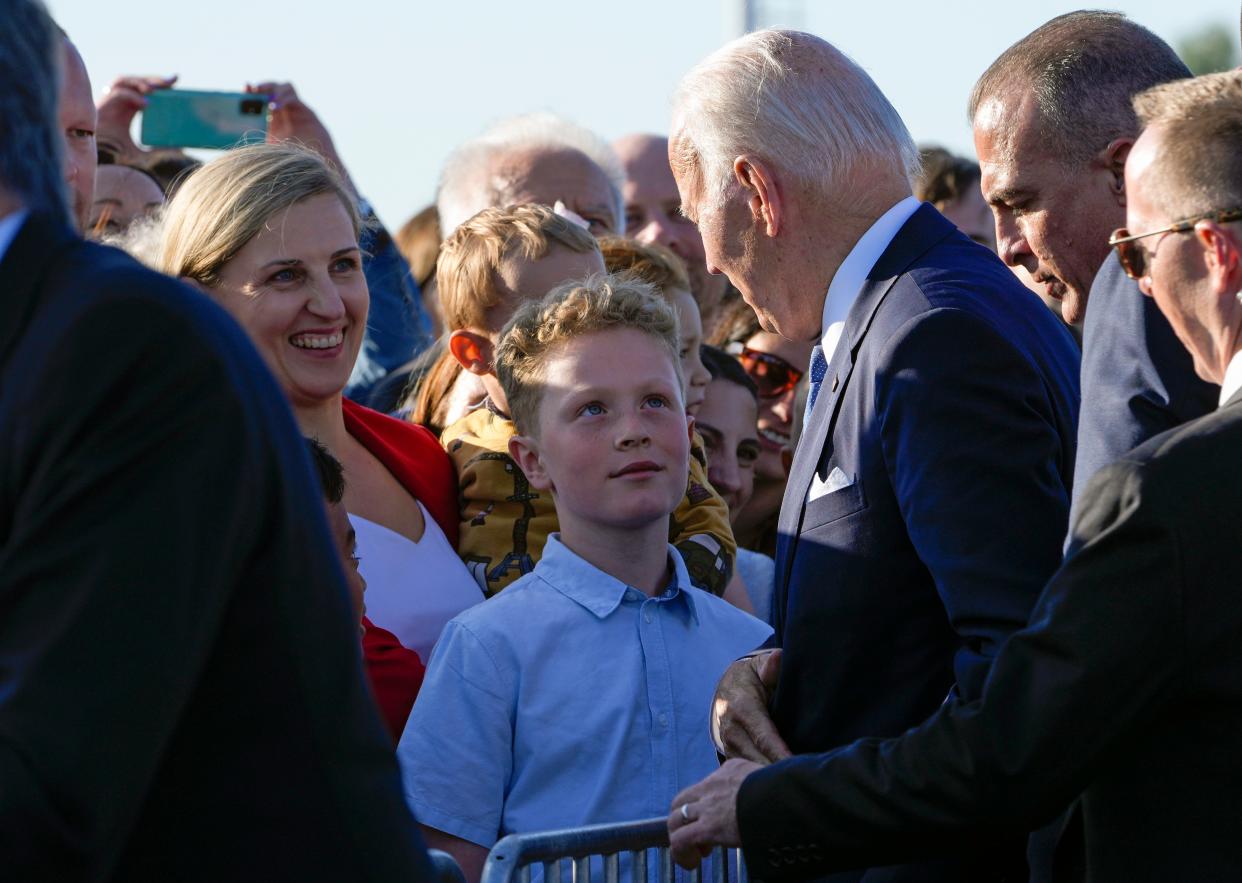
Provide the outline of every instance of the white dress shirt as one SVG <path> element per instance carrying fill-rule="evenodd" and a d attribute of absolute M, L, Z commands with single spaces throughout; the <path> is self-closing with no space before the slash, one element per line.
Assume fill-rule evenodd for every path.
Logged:
<path fill-rule="evenodd" d="M 824 304 L 821 344 L 825 361 L 831 363 L 835 349 L 844 328 L 845 321 L 870 272 L 903 226 L 921 205 L 920 201 L 911 196 L 898 202 L 883 214 L 860 238 L 840 265 L 830 284 Z"/>
<path fill-rule="evenodd" d="M 1233 355 L 1227 367 L 1221 386 L 1219 405 L 1223 406 L 1242 386 L 1242 350 Z"/>
<path fill-rule="evenodd" d="M 15 238 L 28 214 L 25 209 L 20 209 L 0 219 L 0 262 Z"/>

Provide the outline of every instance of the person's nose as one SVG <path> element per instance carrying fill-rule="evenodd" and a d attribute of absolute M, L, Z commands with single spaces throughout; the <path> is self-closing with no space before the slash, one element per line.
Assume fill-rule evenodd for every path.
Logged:
<path fill-rule="evenodd" d="M 667 218 L 661 215 L 652 214 L 646 224 L 639 229 L 632 237 L 637 241 L 646 245 L 657 243 L 671 248 L 671 228 Z"/>
<path fill-rule="evenodd" d="M 715 452 L 710 461 L 708 472 L 708 478 L 714 488 L 723 496 L 735 495 L 741 490 L 741 476 L 736 459 L 727 456 L 722 452 Z"/>
<path fill-rule="evenodd" d="M 771 406 L 771 411 L 781 424 L 788 425 L 791 423 L 793 412 L 793 407 L 796 395 L 796 391 L 792 390 L 780 396 Z"/>
<path fill-rule="evenodd" d="M 1025 235 L 1016 221 L 1011 217 L 998 217 L 996 224 L 996 236 L 997 252 L 1007 266 L 1011 267 L 1024 266 L 1029 270 L 1034 269 L 1028 265 L 1033 254 Z"/>
<path fill-rule="evenodd" d="M 620 450 L 629 450 L 647 447 L 651 443 L 650 435 L 641 414 L 636 411 L 621 417 L 617 423 L 616 447 Z"/>
<path fill-rule="evenodd" d="M 308 302 L 308 308 L 314 315 L 326 319 L 336 320 L 344 317 L 346 313 L 345 301 L 335 281 L 326 273 L 312 281 L 310 298 Z"/>

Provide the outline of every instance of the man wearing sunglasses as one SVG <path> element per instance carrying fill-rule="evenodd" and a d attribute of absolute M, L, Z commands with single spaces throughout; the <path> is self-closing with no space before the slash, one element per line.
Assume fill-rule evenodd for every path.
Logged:
<path fill-rule="evenodd" d="M 1150 439 L 1095 476 L 1084 494 L 1065 562 L 1044 589 L 1027 626 L 1002 647 L 979 699 L 946 703 L 929 719 L 894 740 L 865 739 L 827 753 L 796 757 L 760 769 L 736 759 L 674 800 L 693 822 L 671 813 L 673 855 L 691 865 L 705 843 L 744 844 L 749 869 L 772 881 L 808 879 L 838 869 L 970 851 L 1008 826 L 1033 827 L 1046 822 L 1081 791 L 1082 867 L 1054 869 L 1054 878 L 1101 881 L 1232 880 L 1242 866 L 1237 810 L 1242 803 L 1242 652 L 1242 607 L 1236 598 L 1242 559 L 1236 516 L 1242 488 L 1242 222 L 1242 73 L 1235 71 L 1171 83 L 1139 95 L 1135 107 L 1146 128 L 1125 161 L 1128 229 L 1114 238 L 1127 266 L 1169 321 L 1203 378 L 1223 385 L 1216 411 Z M 748 772 L 734 811 L 728 781 Z M 762 806 L 762 820 L 746 816 Z"/>
<path fill-rule="evenodd" d="M 1139 128 L 1130 103 L 1135 93 L 1191 74 L 1164 40 L 1118 13 L 1079 11 L 1053 18 L 1003 52 L 977 82 L 968 109 L 982 170 L 981 187 L 996 220 L 998 252 L 1007 265 L 1024 268 L 1054 297 L 1061 299 L 1067 322 L 1085 321 L 1081 377 L 1082 395 L 1071 524 L 1084 488 L 1094 473 L 1145 439 L 1210 411 L 1215 405 L 1217 389 L 1196 377 L 1189 358 L 1152 302 L 1143 298 L 1108 251 L 1107 234 L 1123 222 L 1126 200 L 1122 166 Z"/>

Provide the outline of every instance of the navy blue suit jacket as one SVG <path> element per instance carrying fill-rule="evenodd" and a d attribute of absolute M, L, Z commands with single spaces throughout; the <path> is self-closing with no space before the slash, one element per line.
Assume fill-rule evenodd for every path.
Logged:
<path fill-rule="evenodd" d="M 242 330 L 208 299 L 110 249 L 83 242 L 47 218 L 30 217 L 0 262 L 0 743 L 0 876 L 23 881 L 428 880 L 430 867 L 402 795 L 393 751 L 364 681 L 357 631 L 316 479 L 284 398 Z"/>
<path fill-rule="evenodd" d="M 978 696 L 992 659 L 1008 635 L 1024 626 L 1041 587 L 1058 566 L 1067 522 L 1074 461 L 1078 399 L 1078 350 L 1068 331 L 992 254 L 965 237 L 928 204 L 910 218 L 876 264 L 853 307 L 797 450 L 780 517 L 777 559 L 777 627 L 785 657 L 772 712 L 782 734 L 795 753 L 827 750 L 865 736 L 893 736 L 929 716 L 955 688 L 965 699 Z M 805 503 L 815 473 L 823 478 L 838 467 L 853 484 Z"/>
<path fill-rule="evenodd" d="M 1091 289 L 1084 329 L 1084 346 L 1081 375 L 1082 402 L 1073 498 L 1075 513 L 1086 485 L 1097 472 L 1148 438 L 1214 411 L 1218 403 L 1220 388 L 1201 379 L 1195 373 L 1191 357 L 1151 298 L 1143 296 L 1136 282 L 1125 275 L 1115 255 L 1110 255 L 1098 274 Z"/>
<path fill-rule="evenodd" d="M 836 869 L 974 851 L 1008 827 L 1042 825 L 1080 791 L 1082 865 L 1052 879 L 1104 881 L 1216 881 L 1237 879 L 1242 863 L 1238 816 L 1242 793 L 1238 747 L 1242 740 L 1242 607 L 1236 599 L 1242 552 L 1235 519 L 1242 483 L 1237 461 L 1242 445 L 1242 394 L 1235 394 L 1222 409 L 1149 440 L 1097 474 L 1084 495 L 1066 560 L 1042 593 L 1027 628 L 1011 637 L 994 663 L 981 698 L 946 704 L 925 722 L 894 740 L 864 740 L 826 754 L 793 758 L 747 776 L 738 796 L 738 819 L 749 868 L 755 877 L 773 881 L 804 879 Z"/>

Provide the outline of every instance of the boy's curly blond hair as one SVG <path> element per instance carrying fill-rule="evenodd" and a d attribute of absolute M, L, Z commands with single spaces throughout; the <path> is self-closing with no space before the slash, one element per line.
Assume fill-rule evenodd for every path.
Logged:
<path fill-rule="evenodd" d="M 510 415 L 519 433 L 536 435 L 538 430 L 538 412 L 542 396 L 544 373 L 549 351 L 558 345 L 586 334 L 613 329 L 631 328 L 649 335 L 667 348 L 680 388 L 682 381 L 679 353 L 679 329 L 676 314 L 651 285 L 625 275 L 594 275 L 585 281 L 567 283 L 552 290 L 542 299 L 525 303 L 505 326 L 496 352 L 495 371 L 508 402 Z"/>

